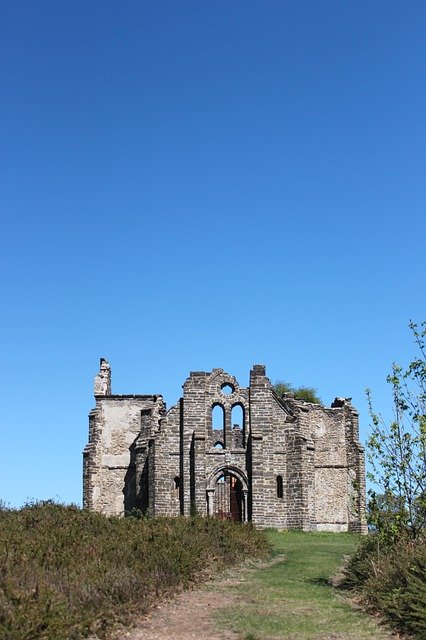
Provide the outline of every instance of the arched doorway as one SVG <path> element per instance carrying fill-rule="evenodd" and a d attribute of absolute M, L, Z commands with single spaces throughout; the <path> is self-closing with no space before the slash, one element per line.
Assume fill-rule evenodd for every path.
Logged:
<path fill-rule="evenodd" d="M 237 470 L 230 468 L 224 468 L 212 475 L 207 491 L 208 509 L 209 515 L 222 519 L 230 520 L 238 522 L 243 522 L 247 520 L 247 482 L 244 475 Z"/>

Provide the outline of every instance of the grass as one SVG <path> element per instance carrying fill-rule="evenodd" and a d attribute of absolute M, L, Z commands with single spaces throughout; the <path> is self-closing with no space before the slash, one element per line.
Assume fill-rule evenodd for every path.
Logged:
<path fill-rule="evenodd" d="M 265 640 L 271 638 L 281 638 L 303 640 L 334 638 L 349 640 L 376 640 L 389 637 L 374 621 L 361 611 L 354 609 L 349 602 L 346 595 L 337 591 L 330 582 L 331 576 L 336 573 L 344 557 L 354 552 L 361 537 L 351 534 L 280 532 L 272 531 L 267 534 L 273 546 L 273 553 L 276 557 L 275 563 L 253 572 L 250 578 L 236 587 L 239 604 L 223 608 L 215 615 L 218 626 L 237 632 L 242 640 Z M 283 559 L 278 558 L 283 554 Z"/>

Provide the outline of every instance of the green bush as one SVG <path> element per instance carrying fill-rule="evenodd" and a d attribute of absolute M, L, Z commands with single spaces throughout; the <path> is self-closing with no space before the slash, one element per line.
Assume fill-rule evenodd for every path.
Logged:
<path fill-rule="evenodd" d="M 126 623 L 136 615 L 144 613 L 161 595 L 197 580 L 228 564 L 237 562 L 248 556 L 262 556 L 269 549 L 264 535 L 250 527 L 213 519 L 191 518 L 169 518 L 147 519 L 108 517 L 72 506 L 64 506 L 47 502 L 27 506 L 19 510 L 0 509 L 0 637 L 5 640 L 77 640 L 95 633 L 102 638 L 116 622 Z"/>
<path fill-rule="evenodd" d="M 311 403 L 318 404 L 322 404 L 321 398 L 319 397 L 317 389 L 313 387 L 303 386 L 298 387 L 294 387 L 291 383 L 281 380 L 277 380 L 273 386 L 274 391 L 281 397 L 288 394 L 294 395 L 295 399 L 300 399 Z"/>
<path fill-rule="evenodd" d="M 426 638 L 426 547 L 424 538 L 400 537 L 396 542 L 391 542 L 378 534 L 369 537 L 361 545 L 347 567 L 344 585 L 359 590 L 371 609 L 380 611 L 388 622 L 400 630 L 418 638 Z"/>

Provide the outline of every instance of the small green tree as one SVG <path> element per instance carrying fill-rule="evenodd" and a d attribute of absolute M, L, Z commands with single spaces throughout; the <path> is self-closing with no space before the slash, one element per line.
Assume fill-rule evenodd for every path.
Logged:
<path fill-rule="evenodd" d="M 303 386 L 295 388 L 291 383 L 281 380 L 277 380 L 273 387 L 275 391 L 280 397 L 287 394 L 294 394 L 295 398 L 301 399 L 307 402 L 310 402 L 316 404 L 321 404 L 322 402 L 319 396 L 316 388 Z"/>
<path fill-rule="evenodd" d="M 387 382 L 392 386 L 394 418 L 389 422 L 383 419 L 382 415 L 374 411 L 371 390 L 366 391 L 372 425 L 367 444 L 368 457 L 371 467 L 368 477 L 379 488 L 378 492 L 370 490 L 370 501 L 369 512 L 371 524 L 383 534 L 395 539 L 403 530 L 413 537 L 425 530 L 426 524 L 426 364 L 425 349 L 426 321 L 419 324 L 410 322 L 409 326 L 413 333 L 414 340 L 419 350 L 419 357 L 413 360 L 406 369 L 395 363 L 392 366 L 392 372 L 387 378 Z"/>

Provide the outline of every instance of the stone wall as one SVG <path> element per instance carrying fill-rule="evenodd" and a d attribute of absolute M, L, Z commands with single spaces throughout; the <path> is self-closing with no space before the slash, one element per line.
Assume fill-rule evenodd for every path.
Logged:
<path fill-rule="evenodd" d="M 111 377 L 109 364 L 101 358 L 100 372 L 95 379 L 94 389 L 96 405 L 89 415 L 89 441 L 83 453 L 83 505 L 109 515 L 124 513 L 135 506 L 136 492 L 135 460 L 134 455 L 135 444 L 141 433 L 141 412 L 148 409 L 157 423 L 164 406 L 161 396 L 145 395 L 111 395 Z"/>

